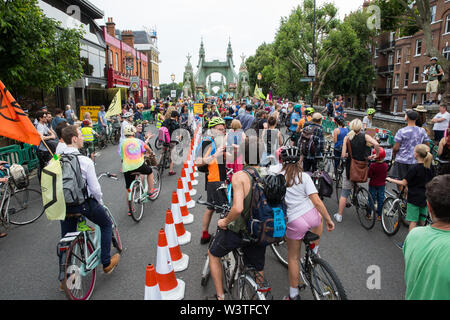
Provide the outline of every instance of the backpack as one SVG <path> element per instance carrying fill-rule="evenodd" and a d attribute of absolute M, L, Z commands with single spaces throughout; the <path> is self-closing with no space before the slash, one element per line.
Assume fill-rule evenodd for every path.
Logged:
<path fill-rule="evenodd" d="M 212 144 L 211 155 L 215 154 L 216 148 L 214 140 L 210 137 L 206 137 L 204 138 L 203 138 L 200 144 L 197 148 L 195 155 L 196 155 L 196 158 L 202 157 L 203 156 L 202 152 L 203 152 L 202 148 L 204 140 L 205 141 L 211 141 Z M 197 168 L 199 172 L 204 173 L 208 173 L 208 165 L 206 164 L 202 165 L 197 165 Z"/>
<path fill-rule="evenodd" d="M 12 164 L 10 168 L 10 174 L 12 178 L 13 182 L 18 189 L 23 189 L 27 188 L 29 184 L 29 180 L 24 168 L 24 167 L 18 164 Z"/>
<path fill-rule="evenodd" d="M 265 180 L 261 179 L 257 171 L 251 168 L 248 168 L 243 170 L 253 178 L 252 191 L 252 201 L 249 218 L 247 222 L 247 234 L 260 245 L 265 246 L 281 241 L 285 236 L 287 225 L 287 208 L 284 200 L 285 194 L 278 194 L 276 198 L 281 199 L 278 203 L 269 203 L 268 198 L 273 198 L 269 195 L 275 193 L 268 189 Z M 276 177 L 284 181 L 284 186 L 285 184 L 284 175 L 277 175 Z"/>
<path fill-rule="evenodd" d="M 305 157 L 316 154 L 315 153 L 314 132 L 314 127 L 309 125 L 304 128 L 298 141 L 298 148 L 300 149 L 300 153 Z"/>
<path fill-rule="evenodd" d="M 291 115 L 294 113 L 292 112 L 290 113 L 288 113 L 285 120 L 285 125 L 288 129 L 292 124 L 291 123 Z"/>
<path fill-rule="evenodd" d="M 331 198 L 333 194 L 333 181 L 329 175 L 326 171 L 322 171 L 318 180 L 316 182 L 315 180 L 315 185 L 319 194 L 320 198 L 326 197 L 327 198 Z M 310 172 L 306 172 L 312 177 L 313 174 Z"/>
<path fill-rule="evenodd" d="M 168 144 L 172 141 L 171 140 L 170 134 L 168 128 L 164 127 L 161 127 L 158 132 L 158 140 L 163 143 Z"/>
<path fill-rule="evenodd" d="M 439 76 L 438 77 L 438 81 L 442 81 L 445 74 L 444 72 L 443 75 Z M 439 73 L 439 70 L 443 70 L 441 66 L 439 65 L 437 65 L 436 69 Z"/>
<path fill-rule="evenodd" d="M 79 153 L 72 154 L 65 154 L 61 155 L 60 161 L 62 170 L 62 176 L 63 190 L 66 206 L 77 206 L 81 205 L 86 201 L 88 197 L 86 180 L 82 176 L 81 168 L 78 157 L 82 155 Z"/>

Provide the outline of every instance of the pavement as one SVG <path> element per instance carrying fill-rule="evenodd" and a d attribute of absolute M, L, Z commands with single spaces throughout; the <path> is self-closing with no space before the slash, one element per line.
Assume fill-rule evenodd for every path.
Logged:
<path fill-rule="evenodd" d="M 178 176 L 170 177 L 166 170 L 163 177 L 162 192 L 157 200 L 146 205 L 145 212 L 141 222 L 137 223 L 127 216 L 127 207 L 124 178 L 120 171 L 120 160 L 116 146 L 110 146 L 98 155 L 96 163 L 97 174 L 108 171 L 119 175 L 119 181 L 104 179 L 100 181 L 103 191 L 105 204 L 110 208 L 118 223 L 121 238 L 125 248 L 118 266 L 111 275 L 105 275 L 101 268 L 97 268 L 97 278 L 92 300 L 144 300 L 145 271 L 147 264 L 156 264 L 156 254 L 159 229 L 164 227 L 166 210 L 170 208 L 172 191 L 176 191 Z M 329 233 L 325 230 L 321 242 L 319 251 L 321 256 L 331 265 L 339 277 L 350 300 L 403 300 L 405 291 L 403 254 L 395 244 L 404 240 L 407 230 L 403 226 L 395 237 L 385 236 L 379 221 L 371 231 L 365 230 L 359 223 L 354 207 L 345 210 L 343 223 L 336 223 L 336 229 Z M 8 236 L 0 240 L 0 288 L 0 300 L 66 300 L 65 294 L 59 291 L 58 274 L 59 270 L 56 245 L 60 238 L 60 223 L 49 221 L 44 214 L 39 220 L 28 226 L 11 226 L 7 232 Z M 182 252 L 190 257 L 188 270 L 176 273 L 177 278 L 186 282 L 185 300 L 203 300 L 208 296 L 213 296 L 215 292 L 211 278 L 206 289 L 201 286 L 201 271 L 207 251 L 207 245 L 200 245 L 201 229 L 201 221 L 205 208 L 197 204 L 195 208 L 188 210 L 194 217 L 194 223 L 184 227 L 192 234 L 191 242 L 181 247 Z M 265 274 L 272 287 L 272 295 L 276 301 L 289 293 L 288 275 L 287 270 L 278 261 L 272 251 L 267 248 Z M 198 178 L 197 195 L 192 197 L 195 201 L 201 194 L 205 199 L 204 176 L 201 172 Z M 334 196 L 324 201 L 331 216 L 337 211 L 337 204 Z M 302 300 L 313 300 L 310 290 L 301 291 Z M 217 217 L 214 217 L 209 230 L 211 234 L 215 229 Z M 181 167 L 176 167 L 176 172 L 180 174 Z M 157 132 L 153 125 L 151 131 Z M 35 178 L 31 183 L 37 185 Z"/>

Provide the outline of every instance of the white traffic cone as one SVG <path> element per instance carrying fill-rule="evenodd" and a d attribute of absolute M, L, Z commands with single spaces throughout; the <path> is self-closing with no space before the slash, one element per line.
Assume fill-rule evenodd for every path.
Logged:
<path fill-rule="evenodd" d="M 175 272 L 178 272 L 186 270 L 189 264 L 189 256 L 182 253 L 178 241 L 178 239 L 175 228 L 172 213 L 169 209 L 166 213 L 166 217 L 165 232 L 167 237 L 169 250 L 172 262 L 173 267 Z"/>
<path fill-rule="evenodd" d="M 188 193 L 189 193 L 190 196 L 193 196 L 197 194 L 197 192 L 196 190 L 192 188 L 192 184 L 190 182 L 188 175 L 186 171 L 186 167 L 181 170 L 181 176 L 183 184 L 184 191 Z"/>
<path fill-rule="evenodd" d="M 179 244 L 184 245 L 190 242 L 191 240 L 191 233 L 185 230 L 184 224 L 182 218 L 180 209 L 179 204 L 176 203 L 176 200 L 177 196 L 176 192 L 173 192 L 172 197 L 172 201 L 171 210 L 173 217 L 174 222 Z"/>
<path fill-rule="evenodd" d="M 172 197 L 172 205 L 175 205 L 172 209 L 172 213 L 174 210 L 178 210 L 178 207 L 181 213 L 181 217 L 184 224 L 185 225 L 191 224 L 194 220 L 194 216 L 191 214 L 189 212 L 185 201 L 182 203 L 179 201 L 180 197 L 184 199 L 184 194 L 181 189 L 176 192 L 175 191 Z"/>
<path fill-rule="evenodd" d="M 173 268 L 168 247 L 167 240 L 165 233 L 162 228 L 159 233 L 157 253 L 156 274 L 158 283 L 163 300 L 181 300 L 184 298 L 185 290 L 185 285 L 184 281 L 177 279 Z"/>
<path fill-rule="evenodd" d="M 178 180 L 177 189 L 177 193 L 181 204 L 185 203 L 188 209 L 191 209 L 195 207 L 195 203 L 191 198 L 189 192 L 186 192 L 184 188 L 182 178 L 179 178 Z M 182 193 L 182 195 L 179 194 Z"/>

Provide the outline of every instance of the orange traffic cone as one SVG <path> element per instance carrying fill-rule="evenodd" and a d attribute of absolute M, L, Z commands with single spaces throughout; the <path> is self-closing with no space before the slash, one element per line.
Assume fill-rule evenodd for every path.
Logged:
<path fill-rule="evenodd" d="M 184 245 L 190 242 L 191 240 L 191 233 L 185 230 L 184 224 L 182 219 L 181 214 L 180 208 L 177 199 L 177 193 L 173 192 L 172 196 L 172 200 L 171 211 L 173 215 L 174 223 L 178 238 L 178 241 L 180 245 Z"/>
<path fill-rule="evenodd" d="M 186 163 L 185 161 L 184 168 L 186 172 L 186 175 L 193 186 L 199 185 L 197 180 L 195 180 L 193 169 L 192 169 L 190 157 L 189 156 Z"/>
<path fill-rule="evenodd" d="M 195 203 L 191 198 L 189 192 L 186 192 L 184 188 L 182 178 L 179 178 L 177 187 L 177 191 L 179 190 L 184 194 L 179 199 L 181 203 L 186 203 L 187 208 L 190 209 L 194 208 L 195 207 Z"/>
<path fill-rule="evenodd" d="M 166 235 L 162 228 L 159 233 L 157 253 L 156 275 L 158 284 L 160 288 L 161 295 L 164 300 L 181 300 L 184 298 L 185 288 L 185 282 L 176 278 L 169 252 L 167 240 Z"/>
<path fill-rule="evenodd" d="M 162 298 L 158 283 L 157 282 L 156 271 L 153 265 L 149 265 L 146 269 L 146 276 L 145 293 L 144 300 L 162 300 Z"/>
<path fill-rule="evenodd" d="M 185 192 L 188 192 L 190 196 L 193 196 L 197 194 L 197 192 L 196 190 L 192 188 L 192 185 L 188 176 L 188 173 L 186 168 L 183 168 L 181 171 L 181 176 Z M 186 167 L 186 164 L 185 165 Z"/>
<path fill-rule="evenodd" d="M 169 250 L 172 262 L 173 267 L 175 272 L 178 272 L 186 270 L 189 264 L 189 256 L 182 253 L 179 245 L 177 236 L 174 224 L 174 222 L 171 210 L 167 210 L 166 214 L 166 218 L 165 231 L 167 237 Z"/>
<path fill-rule="evenodd" d="M 194 219 L 193 215 L 189 213 L 185 200 L 184 194 L 182 189 L 177 189 L 177 191 L 175 195 L 173 195 L 172 199 L 172 203 L 176 202 L 176 208 L 180 207 L 179 208 L 184 225 L 187 225 L 193 223 Z"/>

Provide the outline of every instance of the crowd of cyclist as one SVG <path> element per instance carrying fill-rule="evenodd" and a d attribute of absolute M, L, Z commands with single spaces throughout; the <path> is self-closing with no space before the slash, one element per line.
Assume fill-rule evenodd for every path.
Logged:
<path fill-rule="evenodd" d="M 251 191 L 255 182 L 254 172 L 263 177 L 272 174 L 282 174 L 286 182 L 284 186 L 269 186 L 271 190 L 284 190 L 288 221 L 286 233 L 288 249 L 290 292 L 286 299 L 299 300 L 298 282 L 301 241 L 308 230 L 321 235 L 324 222 L 328 231 L 334 230 L 335 225 L 308 172 L 316 171 L 325 151 L 326 140 L 322 124 L 323 114 L 302 102 L 294 103 L 286 101 L 275 103 L 254 99 L 250 102 L 214 98 L 203 101 L 203 114 L 196 120 L 201 120 L 205 130 L 199 151 L 195 153 L 197 166 L 205 168 L 205 186 L 208 202 L 218 205 L 228 204 L 227 195 L 216 191 L 229 180 L 232 185 L 233 195 L 230 212 L 217 221 L 219 230 L 210 246 L 209 252 L 211 273 L 216 289 L 216 299 L 224 299 L 220 258 L 235 248 L 244 246 L 242 236 L 246 231 L 246 221 L 254 204 Z M 345 104 L 339 96 L 334 101 L 330 100 L 323 111 L 338 124 L 332 135 L 336 168 L 344 157 L 360 161 L 373 160 L 369 172 L 371 193 L 378 202 L 378 217 L 387 180 L 407 188 L 408 209 L 407 218 L 411 223 L 410 230 L 422 224 L 423 217 L 428 211 L 443 230 L 448 230 L 449 218 L 449 205 L 448 194 L 441 199 L 435 195 L 438 188 L 426 189 L 427 185 L 437 173 L 432 168 L 429 138 L 425 130 L 416 124 L 420 114 L 413 110 L 407 111 L 405 117 L 407 125 L 396 134 L 393 149 L 394 166 L 391 174 L 392 178 L 388 178 L 388 167 L 385 163 L 386 152 L 380 145 L 379 140 L 367 132 L 373 125 L 375 110 L 369 109 L 365 118 L 352 120 L 347 128 L 345 118 Z M 152 186 L 151 168 L 144 162 L 144 154 L 153 152 L 149 144 L 154 135 L 144 130 L 148 122 L 142 120 L 143 106 L 129 100 L 121 115 L 121 143 L 119 149 L 123 172 L 127 181 L 127 190 L 135 172 L 149 176 L 149 199 L 157 192 Z M 84 143 L 93 141 L 92 121 L 87 113 L 84 117 L 81 129 L 72 125 L 73 113 L 57 113 L 58 122 L 52 130 L 47 111 L 43 110 L 37 115 L 38 129 L 45 141 L 57 140 L 58 153 L 77 153 Z M 111 273 L 121 258 L 117 255 L 111 257 L 109 253 L 111 233 L 111 226 L 102 207 L 102 193 L 95 176 L 95 150 L 91 158 L 85 157 L 80 161 L 82 176 L 87 182 L 90 199 L 85 205 L 73 209 L 89 218 L 94 215 L 91 209 L 95 207 L 95 222 L 100 226 L 102 234 L 102 262 L 106 273 Z M 163 101 L 155 101 L 150 108 L 156 128 L 167 127 L 171 135 L 179 128 L 188 128 L 192 106 L 191 100 L 173 104 Z M 244 248 L 244 261 L 263 275 L 266 245 L 253 244 Z M 338 212 L 334 214 L 334 220 L 340 224 L 353 184 L 350 174 L 350 159 L 344 168 L 342 192 Z M 214 211 L 214 207 L 207 207 L 202 220 L 201 244 L 208 244 L 212 238 L 209 229 Z M 446 129 L 439 142 L 438 156 L 443 160 L 450 160 L 450 129 Z M 449 118 L 447 108 L 443 105 L 435 123 L 449 128 Z M 442 165 L 438 182 L 445 184 L 441 189 L 448 190 L 449 165 Z M 108 124 L 103 107 L 97 117 L 101 135 L 107 133 Z M 285 125 L 291 141 L 285 147 L 281 130 Z M 75 227 L 61 222 L 62 235 Z M 39 154 L 42 168 L 49 157 Z M 414 285 L 414 281 L 407 278 L 408 291 Z M 413 239 L 404 244 L 411 251 Z M 175 175 L 172 161 L 169 175 Z M 404 248 L 405 254 L 409 257 L 414 254 Z M 443 275 L 435 271 L 434 279 Z M 44 145 L 38 149 L 45 153 Z M 417 296 L 412 293 L 406 298 Z M 317 240 L 316 253 L 319 248 Z"/>

